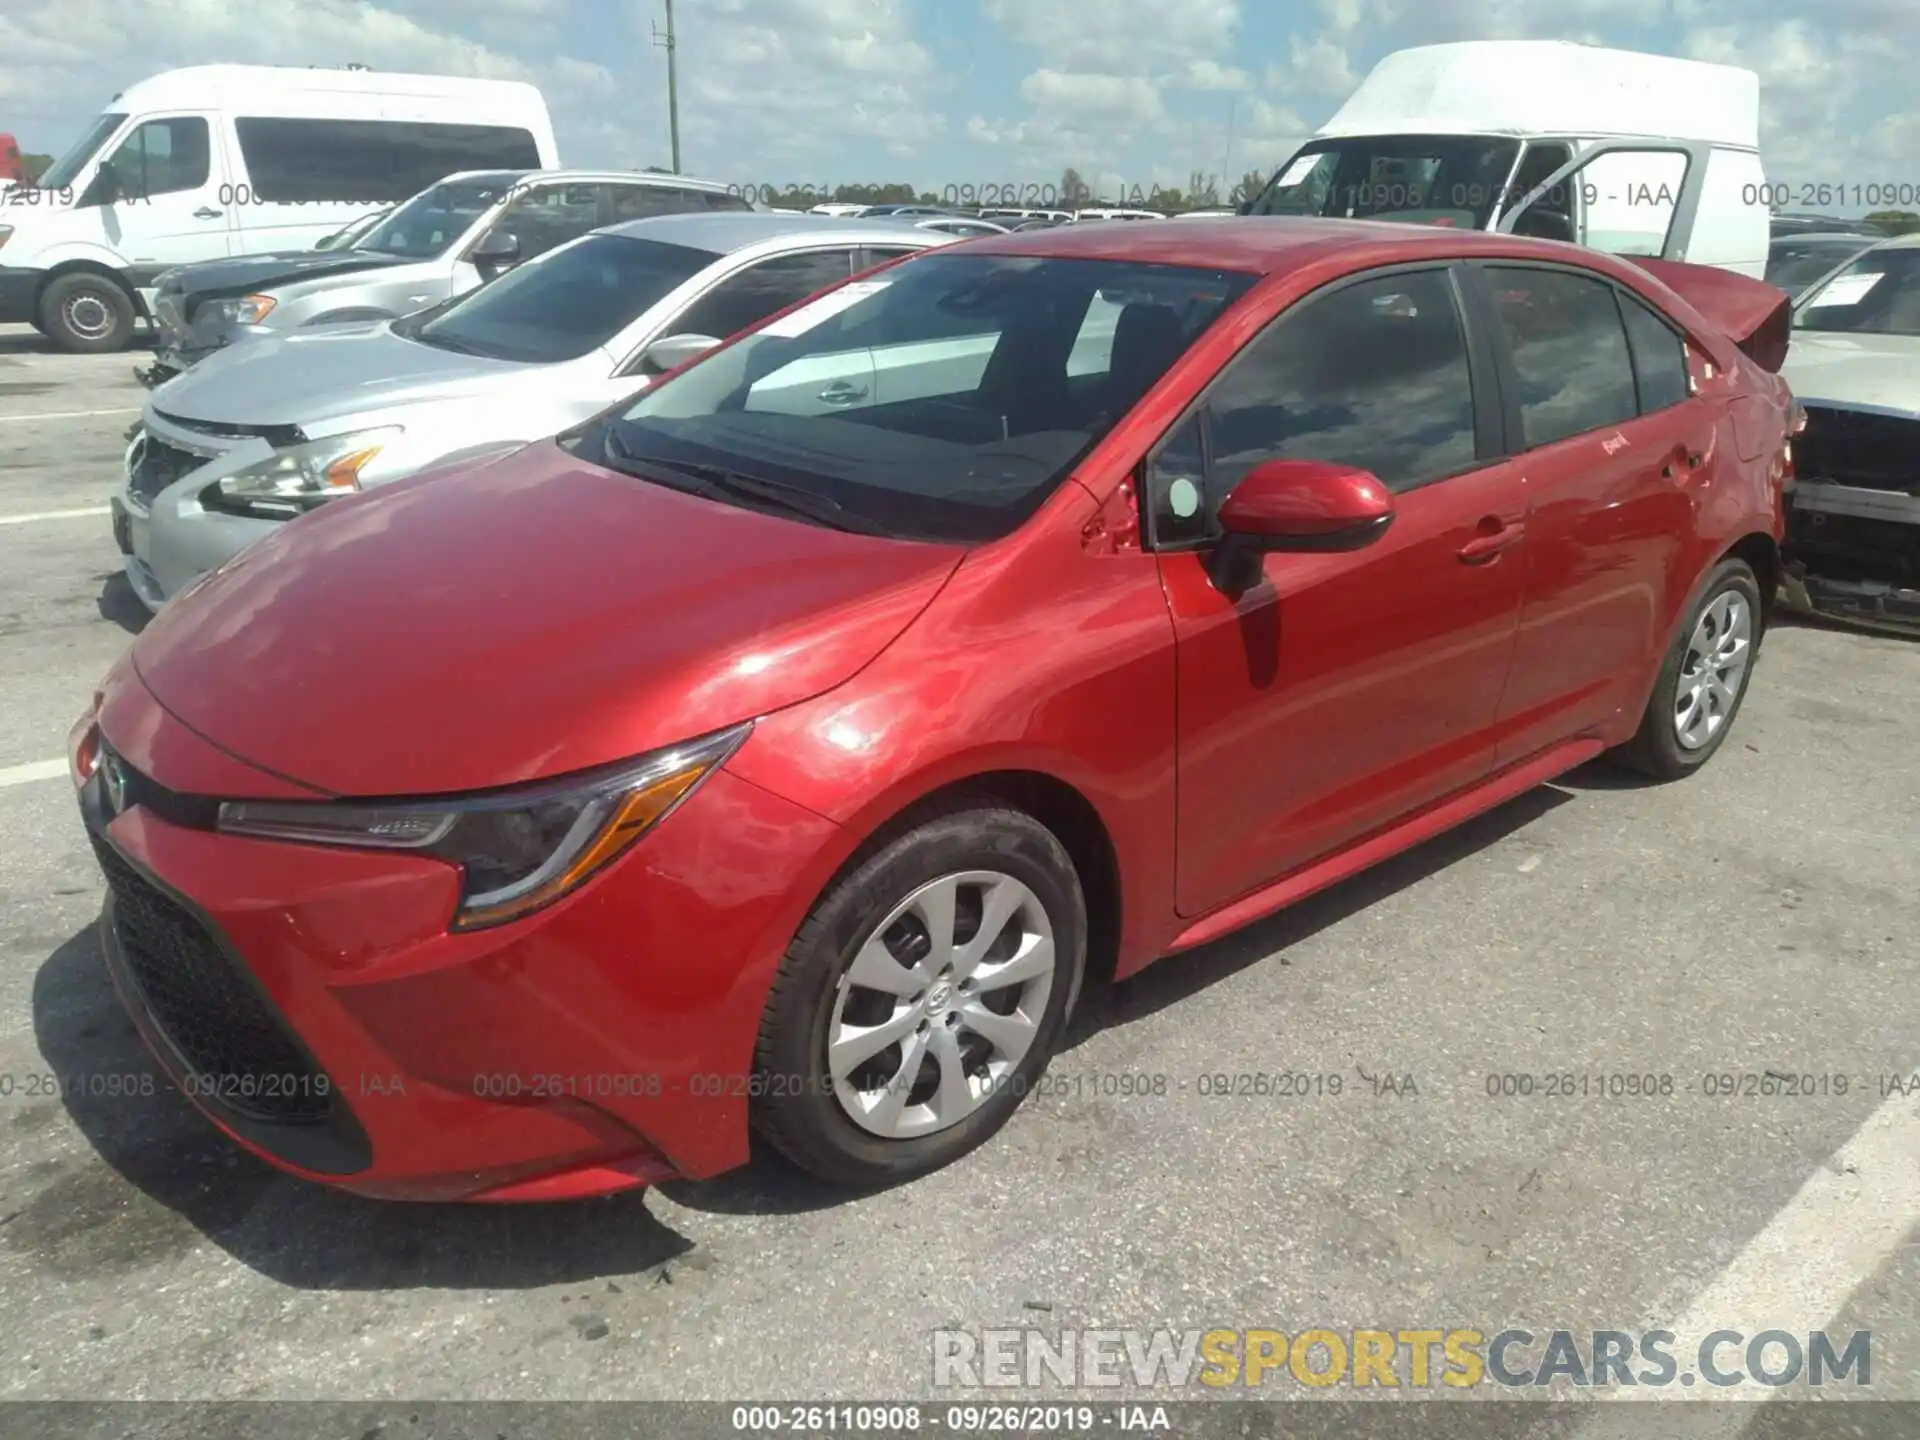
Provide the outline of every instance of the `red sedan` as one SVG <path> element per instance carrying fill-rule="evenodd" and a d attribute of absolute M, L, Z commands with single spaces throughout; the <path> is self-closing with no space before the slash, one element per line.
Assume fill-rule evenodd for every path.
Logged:
<path fill-rule="evenodd" d="M 71 741 L 84 818 L 110 884 L 102 931 L 115 985 L 165 1070 L 219 1127 L 285 1170 L 377 1197 L 524 1200 L 584 1195 L 740 1165 L 753 1133 L 833 1182 L 873 1184 L 948 1163 L 1004 1125 L 1048 1062 L 1083 983 L 1213 939 L 1609 750 L 1661 779 L 1687 775 L 1724 744 L 1749 680 L 1774 589 L 1796 407 L 1778 376 L 1786 297 L 1739 277 L 1507 237 L 1362 223 L 1240 218 L 1003 235 L 897 263 L 809 300 L 574 431 L 489 463 L 333 503 L 241 555 L 164 611 L 109 676 Z"/>

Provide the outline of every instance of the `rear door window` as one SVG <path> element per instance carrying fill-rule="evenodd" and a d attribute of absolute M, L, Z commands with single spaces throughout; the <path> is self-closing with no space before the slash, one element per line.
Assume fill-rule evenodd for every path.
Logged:
<path fill-rule="evenodd" d="M 1622 292 L 1618 299 L 1627 331 L 1638 392 L 1640 414 L 1648 414 L 1676 405 L 1690 398 L 1691 392 L 1686 344 L 1682 337 L 1647 306 Z"/>
<path fill-rule="evenodd" d="M 750 266 L 723 280 L 694 303 L 669 328 L 667 333 L 704 335 L 722 340 L 852 274 L 853 254 L 851 248 L 776 257 Z"/>
<path fill-rule="evenodd" d="M 1520 386 L 1519 398 L 1525 444 L 1532 448 L 1636 418 L 1640 410 L 1630 347 L 1613 286 L 1602 279 L 1546 269 L 1489 266 L 1488 273 L 1496 298 L 1498 315 Z"/>

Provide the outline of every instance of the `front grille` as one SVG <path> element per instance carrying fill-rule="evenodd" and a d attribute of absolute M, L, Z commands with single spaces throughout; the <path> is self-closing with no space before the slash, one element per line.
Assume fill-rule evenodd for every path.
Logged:
<path fill-rule="evenodd" d="M 1920 496 L 1920 420 L 1820 405 L 1807 405 L 1808 428 L 1794 441 L 1796 472 L 1802 479 Z"/>
<path fill-rule="evenodd" d="M 278 1124 L 317 1125 L 328 1121 L 333 1109 L 330 1083 L 241 974 L 205 925 L 135 869 L 104 838 L 88 832 L 113 897 L 114 932 L 124 964 L 150 1016 L 192 1073 L 184 1078 L 193 1094 L 251 1119 Z"/>
<path fill-rule="evenodd" d="M 129 478 L 129 487 L 134 496 L 149 506 L 162 491 L 192 471 L 207 463 L 206 458 L 168 444 L 149 434 L 139 452 Z"/>

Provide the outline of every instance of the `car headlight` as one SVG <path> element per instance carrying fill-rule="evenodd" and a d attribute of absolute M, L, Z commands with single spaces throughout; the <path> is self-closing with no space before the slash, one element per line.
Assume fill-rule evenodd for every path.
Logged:
<path fill-rule="evenodd" d="M 202 308 L 219 320 L 229 324 L 250 325 L 261 323 L 277 304 L 275 298 L 262 294 L 254 294 L 241 297 L 206 302 Z"/>
<path fill-rule="evenodd" d="M 316 440 L 278 450 L 266 458 L 216 481 L 218 493 L 226 501 L 278 515 L 293 514 L 317 502 L 360 489 L 360 474 L 405 428 L 399 426 L 384 426 Z"/>
<path fill-rule="evenodd" d="M 462 891 L 451 928 L 466 931 L 507 923 L 546 906 L 580 886 L 660 822 L 730 757 L 751 731 L 751 722 L 568 780 L 450 800 L 371 802 L 226 802 L 218 810 L 218 829 L 234 834 L 349 847 L 406 850 L 433 855 L 458 865 L 463 873 Z"/>

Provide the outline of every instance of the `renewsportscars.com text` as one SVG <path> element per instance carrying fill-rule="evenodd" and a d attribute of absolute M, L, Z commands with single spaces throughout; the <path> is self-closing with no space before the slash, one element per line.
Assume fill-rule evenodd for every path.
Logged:
<path fill-rule="evenodd" d="M 1689 1388 L 1871 1386 L 1872 1335 L 1867 1330 L 1836 1338 L 1823 1332 L 1717 1330 L 1683 1343 L 1672 1331 L 1456 1329 L 1235 1329 L 937 1330 L 932 1333 L 933 1384 L 940 1389 L 1043 1387 L 1165 1389 L 1288 1386 L 1459 1390 L 1494 1385 L 1517 1390 L 1564 1385 L 1579 1388 Z"/>

